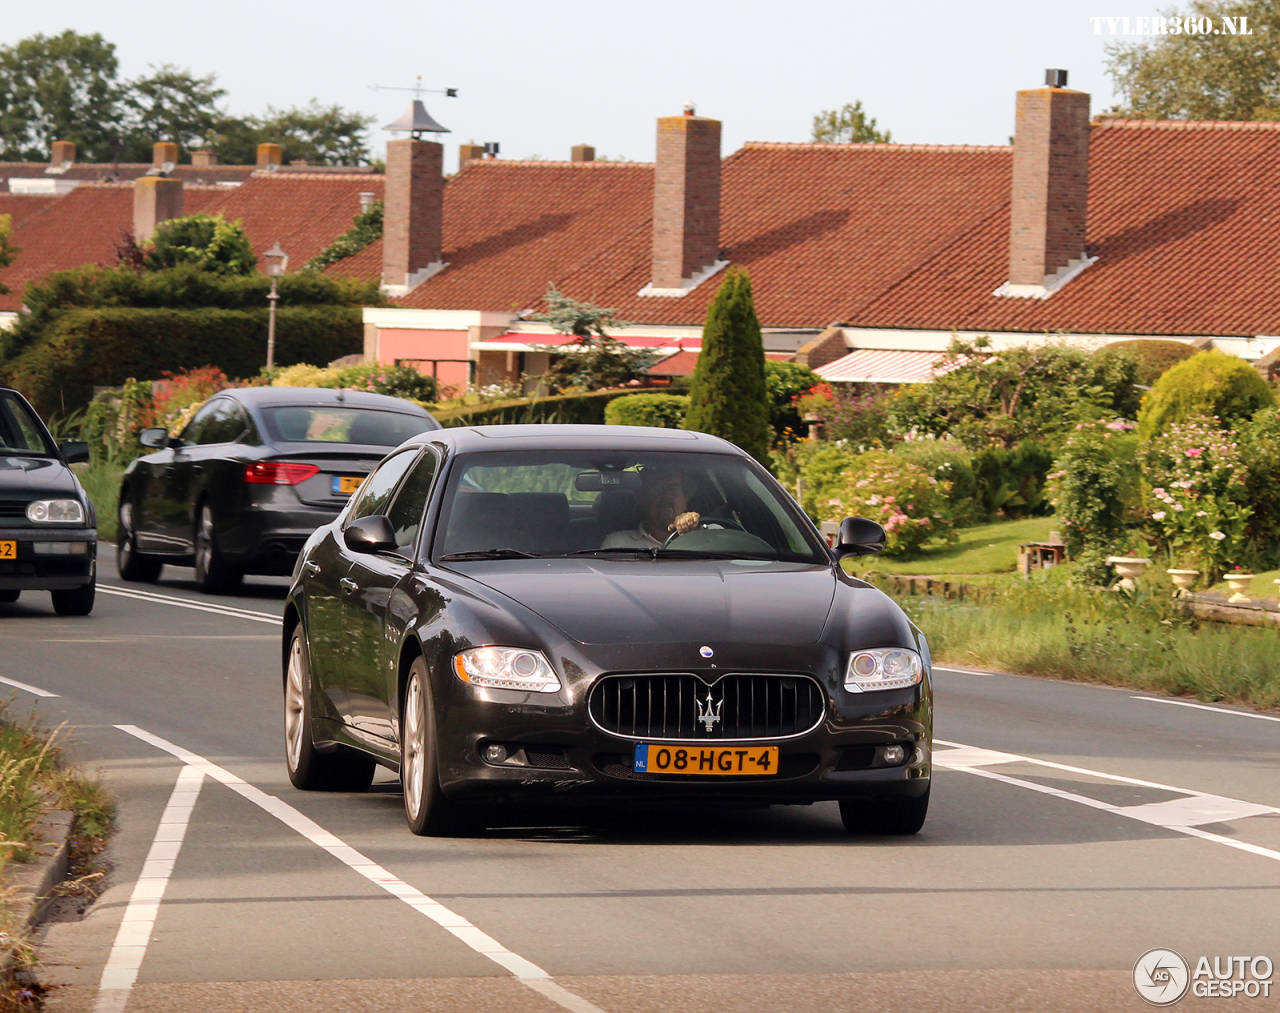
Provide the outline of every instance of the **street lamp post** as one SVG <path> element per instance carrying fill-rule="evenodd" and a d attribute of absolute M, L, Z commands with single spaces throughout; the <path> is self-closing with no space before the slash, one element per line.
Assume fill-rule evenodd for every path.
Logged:
<path fill-rule="evenodd" d="M 268 296 L 269 304 L 269 318 L 266 368 L 274 369 L 276 318 L 276 308 L 279 297 L 277 291 L 278 281 L 286 272 L 289 257 L 277 241 L 270 250 L 265 251 L 266 271 L 271 280 L 271 288 Z"/>

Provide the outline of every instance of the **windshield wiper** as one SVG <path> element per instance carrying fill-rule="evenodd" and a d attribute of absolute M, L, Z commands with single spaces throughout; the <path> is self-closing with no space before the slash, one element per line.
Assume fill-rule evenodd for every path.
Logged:
<path fill-rule="evenodd" d="M 614 547 L 578 550 L 557 555 L 565 557 L 582 556 L 591 556 L 611 554 L 627 554 L 648 556 L 652 554 L 652 549 L 642 547 L 632 546 L 630 547 Z"/>
<path fill-rule="evenodd" d="M 438 557 L 442 561 L 457 561 L 514 558 L 539 558 L 538 554 L 527 552 L 513 548 L 491 548 L 489 549 L 450 553 Z"/>
<path fill-rule="evenodd" d="M 663 548 L 659 547 L 649 551 L 654 559 L 663 558 L 718 559 L 771 558 L 746 555 L 741 553 L 732 553 L 698 550 Z"/>

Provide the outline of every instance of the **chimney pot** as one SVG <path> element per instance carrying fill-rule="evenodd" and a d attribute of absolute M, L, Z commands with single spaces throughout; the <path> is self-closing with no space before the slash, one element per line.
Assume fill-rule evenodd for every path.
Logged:
<path fill-rule="evenodd" d="M 152 169 L 163 172 L 171 171 L 178 161 L 178 145 L 173 142 L 161 142 L 153 143 L 153 162 Z"/>
<path fill-rule="evenodd" d="M 687 110 L 685 115 L 658 119 L 657 156 L 654 174 L 654 200 L 651 285 L 655 288 L 677 289 L 704 269 L 715 265 L 719 258 L 721 167 L 721 124 L 719 120 L 697 117 Z"/>
<path fill-rule="evenodd" d="M 272 171 L 283 164 L 283 149 L 281 145 L 272 143 L 262 143 L 257 146 L 257 170 Z"/>
<path fill-rule="evenodd" d="M 140 244 L 150 239 L 161 222 L 182 216 L 184 201 L 182 180 L 168 177 L 147 175 L 139 177 L 134 181 L 134 199 L 133 230 L 135 241 Z"/>
<path fill-rule="evenodd" d="M 591 162 L 595 160 L 595 148 L 590 145 L 581 144 L 573 146 L 571 150 L 571 162 Z"/>
<path fill-rule="evenodd" d="M 683 107 L 683 115 L 692 117 L 696 115 L 696 107 L 694 102 L 690 101 L 685 103 Z"/>
<path fill-rule="evenodd" d="M 1045 285 L 1047 277 L 1085 256 L 1089 158 L 1089 94 L 1052 87 L 1019 91 L 1013 159 L 1008 281 L 1016 285 Z"/>
<path fill-rule="evenodd" d="M 53 141 L 51 148 L 51 165 L 58 168 L 62 168 L 74 163 L 76 155 L 76 146 L 74 142 L 62 141 Z"/>
<path fill-rule="evenodd" d="M 484 145 L 475 143 L 467 143 L 459 145 L 459 165 L 467 161 L 484 158 Z"/>
<path fill-rule="evenodd" d="M 441 262 L 443 209 L 443 146 L 439 143 L 409 138 L 390 141 L 387 145 L 385 187 L 383 284 L 393 290 L 403 286 L 407 289 L 415 283 L 412 276 Z"/>
<path fill-rule="evenodd" d="M 1067 89 L 1068 71 L 1064 69 L 1046 69 L 1045 74 L 1045 83 L 1047 87 L 1059 89 Z"/>
<path fill-rule="evenodd" d="M 203 149 L 197 151 L 192 154 L 192 166 L 198 168 L 209 168 L 218 165 L 218 157 L 216 153 L 207 149 Z"/>

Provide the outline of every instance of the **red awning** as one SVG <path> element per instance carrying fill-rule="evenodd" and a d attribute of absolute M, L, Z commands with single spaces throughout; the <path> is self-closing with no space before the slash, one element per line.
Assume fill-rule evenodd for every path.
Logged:
<path fill-rule="evenodd" d="M 937 365 L 945 353 L 932 351 L 859 349 L 813 370 L 824 380 L 830 382 L 851 382 L 905 384 L 926 382 L 950 369 Z"/>

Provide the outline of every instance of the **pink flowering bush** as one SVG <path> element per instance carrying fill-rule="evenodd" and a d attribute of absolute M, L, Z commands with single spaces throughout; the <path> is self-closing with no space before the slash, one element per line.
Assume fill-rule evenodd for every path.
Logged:
<path fill-rule="evenodd" d="M 946 483 L 940 482 L 925 469 L 887 451 L 874 450 L 844 457 L 842 471 L 831 475 L 814 497 L 817 516 L 822 520 L 839 521 L 848 516 L 861 516 L 879 522 L 887 533 L 886 556 L 904 556 L 916 551 L 927 541 L 937 538 L 954 539 L 946 495 Z"/>
<path fill-rule="evenodd" d="M 1231 432 L 1223 432 L 1219 418 L 1194 419 L 1171 425 L 1165 433 L 1149 441 L 1141 456 L 1143 477 L 1149 490 L 1145 499 L 1149 517 L 1148 528 L 1176 564 L 1202 570 L 1212 583 L 1244 555 L 1247 524 L 1253 512 L 1247 498 L 1248 470 Z"/>
<path fill-rule="evenodd" d="M 1113 553 L 1126 554 L 1140 501 L 1136 437 L 1132 436 L 1133 424 L 1123 419 L 1078 424 L 1065 440 L 1055 460 L 1055 469 L 1048 477 L 1047 487 L 1057 515 L 1062 519 L 1061 528 L 1068 553 L 1089 571 L 1086 576 L 1091 582 L 1104 583 L 1106 578 L 1099 568 L 1102 558 Z"/>

